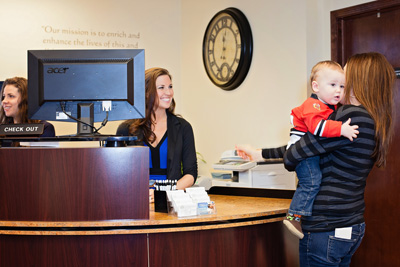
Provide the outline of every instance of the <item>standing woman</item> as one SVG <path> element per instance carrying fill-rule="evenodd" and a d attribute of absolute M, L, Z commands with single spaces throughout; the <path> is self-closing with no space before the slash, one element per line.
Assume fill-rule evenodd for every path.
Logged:
<path fill-rule="evenodd" d="M 127 120 L 120 125 L 117 130 L 117 135 L 133 135 L 138 137 L 136 144 L 148 146 L 150 149 L 150 179 L 159 180 L 178 180 L 177 185 L 177 189 L 184 189 L 193 185 L 197 177 L 197 161 L 193 131 L 191 125 L 184 119 L 174 114 L 175 104 L 174 97 L 174 92 L 171 80 L 171 76 L 167 70 L 162 68 L 152 68 L 145 71 L 145 77 L 146 117 L 142 119 Z"/>
<path fill-rule="evenodd" d="M 27 79 L 20 77 L 13 77 L 5 80 L 2 86 L 1 90 L 1 94 L 2 100 L 0 110 L 0 124 L 12 124 L 35 123 L 44 123 L 44 129 L 43 134 L 39 137 L 54 137 L 55 133 L 54 126 L 46 121 L 34 120 L 28 119 L 28 94 Z"/>
<path fill-rule="evenodd" d="M 344 137 L 334 138 L 324 138 L 316 136 L 308 132 L 285 152 L 285 147 L 257 150 L 247 146 L 237 146 L 238 152 L 245 157 L 255 160 L 259 160 L 283 156 L 285 165 L 288 170 L 293 171 L 300 161 L 308 157 L 319 155 L 322 180 L 319 192 L 315 199 L 312 212 L 312 216 L 304 217 L 301 224 L 304 236 L 299 242 L 299 248 L 300 266 L 349 266 L 352 256 L 360 245 L 365 232 L 365 224 L 364 213 L 365 209 L 364 194 L 367 177 L 374 165 L 382 168 L 385 164 L 393 133 L 394 103 L 394 88 L 396 76 L 393 68 L 384 56 L 378 53 L 364 53 L 352 56 L 345 67 L 346 84 L 342 106 L 330 116 L 330 119 L 345 122 L 350 118 L 352 124 L 358 125 L 359 134 L 357 138 L 352 141 Z"/>
<path fill-rule="evenodd" d="M 301 266 L 349 266 L 352 256 L 359 246 L 364 235 L 365 227 L 364 212 L 365 208 L 364 193 L 367 177 L 374 165 L 381 167 L 385 165 L 388 152 L 393 133 L 394 99 L 393 91 L 396 77 L 393 68 L 382 54 L 376 53 L 366 53 L 352 56 L 348 61 L 345 70 L 346 79 L 344 104 L 331 119 L 344 121 L 351 117 L 351 123 L 359 125 L 359 137 L 352 142 L 343 138 L 320 138 L 307 134 L 303 140 L 288 150 L 285 156 L 285 166 L 292 171 L 303 158 L 315 155 L 321 155 L 320 165 L 323 173 L 321 187 L 314 203 L 312 216 L 305 218 L 301 225 L 306 236 L 300 241 L 299 249 Z"/>

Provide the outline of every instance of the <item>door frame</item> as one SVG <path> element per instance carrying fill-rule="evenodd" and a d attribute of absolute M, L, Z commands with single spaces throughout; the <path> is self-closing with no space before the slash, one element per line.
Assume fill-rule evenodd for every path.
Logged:
<path fill-rule="evenodd" d="M 359 16 L 369 15 L 370 14 L 397 8 L 400 6 L 400 0 L 380 0 L 371 2 L 342 9 L 335 11 L 331 11 L 331 59 L 337 62 L 342 65 L 348 60 L 345 57 L 343 44 L 344 40 L 343 39 L 344 25 L 346 20 Z"/>

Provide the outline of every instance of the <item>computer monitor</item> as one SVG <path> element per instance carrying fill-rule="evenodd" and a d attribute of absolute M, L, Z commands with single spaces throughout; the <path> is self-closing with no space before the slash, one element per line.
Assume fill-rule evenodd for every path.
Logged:
<path fill-rule="evenodd" d="M 55 121 L 78 121 L 77 135 L 88 135 L 98 132 L 91 126 L 95 122 L 104 122 L 108 120 L 125 120 L 145 117 L 145 54 L 143 49 L 117 49 L 113 50 L 28 50 L 28 117 L 32 119 Z"/>

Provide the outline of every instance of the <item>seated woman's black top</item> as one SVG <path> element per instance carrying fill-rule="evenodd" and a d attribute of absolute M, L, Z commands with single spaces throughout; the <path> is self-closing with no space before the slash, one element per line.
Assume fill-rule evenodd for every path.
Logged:
<path fill-rule="evenodd" d="M 198 174 L 197 158 L 196 154 L 193 130 L 189 122 L 182 118 L 170 113 L 167 110 L 167 126 L 168 138 L 162 143 L 167 143 L 167 180 L 180 180 L 184 175 L 189 174 L 193 176 L 195 181 L 196 181 Z M 124 121 L 117 129 L 117 135 L 124 136 L 133 135 L 129 132 L 129 128 L 131 121 Z M 142 131 L 136 134 L 139 141 L 144 139 Z M 143 145 L 143 140 L 138 142 L 133 142 L 137 145 Z"/>
<path fill-rule="evenodd" d="M 46 121 L 41 121 L 39 122 L 44 124 L 44 130 L 42 134 L 41 133 L 40 137 L 55 137 L 55 131 L 54 126 L 50 123 Z"/>

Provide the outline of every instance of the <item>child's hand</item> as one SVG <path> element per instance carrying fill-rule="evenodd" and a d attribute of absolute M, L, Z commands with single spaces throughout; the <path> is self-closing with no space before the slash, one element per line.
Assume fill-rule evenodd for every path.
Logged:
<path fill-rule="evenodd" d="M 341 129 L 341 136 L 343 136 L 347 138 L 351 141 L 353 141 L 353 138 L 357 138 L 357 136 L 359 133 L 359 131 L 357 129 L 359 128 L 358 125 L 350 125 L 351 119 L 349 118 L 346 122 L 342 124 Z"/>

